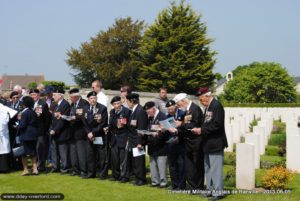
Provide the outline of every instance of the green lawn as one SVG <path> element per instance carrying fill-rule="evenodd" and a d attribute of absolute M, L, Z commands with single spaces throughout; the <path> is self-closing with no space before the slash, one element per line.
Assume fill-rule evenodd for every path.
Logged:
<path fill-rule="evenodd" d="M 173 194 L 164 189 L 153 188 L 148 186 L 136 187 L 129 183 L 127 184 L 121 184 L 117 182 L 107 181 L 102 181 L 95 179 L 83 179 L 66 175 L 61 175 L 57 173 L 53 174 L 42 174 L 38 176 L 32 176 L 24 177 L 20 176 L 21 172 L 14 172 L 16 173 L 4 174 L 0 174 L 0 194 L 5 193 L 63 193 L 65 197 L 65 200 L 80 200 L 84 201 L 93 200 L 109 200 L 132 201 L 137 200 L 141 201 L 166 200 L 178 201 L 187 200 L 207 200 L 195 195 Z M 235 200 L 250 201 L 255 200 L 272 201 L 276 200 L 281 201 L 289 200 L 298 201 L 300 200 L 300 174 L 297 174 L 296 176 L 289 186 L 291 193 L 287 194 L 277 194 L 273 195 L 260 193 L 255 195 L 244 194 L 230 195 L 223 200 Z M 258 170 L 256 173 L 258 179 L 262 175 L 264 170 Z M 257 178 L 257 186 L 259 186 L 260 182 Z M 227 170 L 231 168 L 228 166 L 223 169 Z"/>

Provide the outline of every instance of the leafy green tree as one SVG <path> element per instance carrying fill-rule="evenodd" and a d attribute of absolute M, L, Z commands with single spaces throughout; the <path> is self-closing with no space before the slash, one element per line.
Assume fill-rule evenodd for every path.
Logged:
<path fill-rule="evenodd" d="M 29 84 L 28 82 L 27 88 L 30 89 L 36 89 L 36 88 L 38 84 L 35 82 L 30 82 Z"/>
<path fill-rule="evenodd" d="M 249 65 L 241 66 L 237 67 L 237 70 L 233 71 L 234 75 L 233 80 L 229 81 L 225 86 L 224 91 L 224 99 L 228 102 L 251 103 L 279 103 L 296 102 L 296 96 L 295 83 L 293 78 L 288 74 L 287 70 L 282 67 L 281 64 L 269 62 L 254 62 Z"/>
<path fill-rule="evenodd" d="M 129 51 L 136 50 L 138 46 L 137 42 L 141 39 L 141 34 L 144 27 L 144 21 L 133 21 L 130 17 L 117 19 L 115 22 L 107 31 L 100 31 L 95 37 L 91 37 L 90 41 L 82 43 L 79 49 L 71 48 L 67 54 L 68 57 L 67 62 L 73 70 L 74 70 L 78 73 L 73 75 L 76 83 L 80 86 L 84 87 L 89 86 L 92 81 L 96 78 L 101 79 L 106 89 L 119 89 L 120 84 L 129 84 L 131 85 L 135 83 L 138 75 L 136 68 L 132 63 L 132 59 Z"/>
<path fill-rule="evenodd" d="M 47 87 L 48 86 L 52 86 L 56 89 L 66 89 L 66 86 L 64 82 L 58 81 L 45 81 L 41 83 L 43 84 L 43 85 Z"/>
<path fill-rule="evenodd" d="M 185 4 L 182 0 L 177 6 L 174 1 L 170 7 L 160 12 L 155 22 L 146 30 L 140 43 L 140 47 L 135 53 L 136 61 L 135 65 L 139 66 L 138 89 L 144 91 L 156 91 L 159 87 L 163 86 L 167 87 L 169 92 L 179 92 L 194 93 L 196 88 L 203 86 L 212 86 L 214 78 L 212 70 L 215 63 L 214 57 L 216 52 L 211 50 L 209 46 L 213 40 L 208 38 L 206 33 L 207 29 L 206 25 L 201 20 L 201 16 L 194 11 L 189 4 Z"/>

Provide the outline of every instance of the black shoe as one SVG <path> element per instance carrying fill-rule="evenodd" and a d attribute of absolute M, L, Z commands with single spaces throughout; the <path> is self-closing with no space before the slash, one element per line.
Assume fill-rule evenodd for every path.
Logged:
<path fill-rule="evenodd" d="M 140 186 L 145 185 L 145 182 L 141 181 L 142 180 L 138 180 L 133 183 L 133 184 L 137 186 Z"/>
<path fill-rule="evenodd" d="M 129 179 L 127 178 L 123 178 L 118 182 L 122 183 L 126 183 L 129 182 Z"/>
<path fill-rule="evenodd" d="M 70 175 L 71 176 L 75 176 L 79 175 L 79 173 L 74 171 L 72 171 Z"/>
<path fill-rule="evenodd" d="M 99 175 L 99 180 L 104 180 L 108 177 L 102 175 L 100 177 Z"/>
<path fill-rule="evenodd" d="M 46 172 L 46 168 L 45 167 L 41 168 L 39 166 L 38 171 L 41 172 Z"/>
<path fill-rule="evenodd" d="M 159 187 L 161 185 L 157 184 L 151 184 L 150 187 Z"/>
<path fill-rule="evenodd" d="M 64 169 L 62 169 L 60 170 L 61 174 L 67 174 L 68 172 L 68 170 L 66 169 L 62 170 Z"/>
<path fill-rule="evenodd" d="M 112 177 L 108 180 L 113 181 L 119 181 L 121 179 L 113 177 Z"/>
<path fill-rule="evenodd" d="M 51 168 L 50 173 L 56 173 L 60 171 L 57 169 L 52 169 Z"/>
<path fill-rule="evenodd" d="M 215 201 L 220 200 L 224 198 L 224 196 L 212 196 L 212 198 L 211 196 L 209 200 L 211 201 Z"/>

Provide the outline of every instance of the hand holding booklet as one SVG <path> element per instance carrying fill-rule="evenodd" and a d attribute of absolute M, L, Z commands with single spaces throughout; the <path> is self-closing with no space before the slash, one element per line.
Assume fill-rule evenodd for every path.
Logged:
<path fill-rule="evenodd" d="M 138 147 L 132 149 L 133 155 L 133 157 L 136 157 L 140 156 L 145 155 L 145 153 L 144 149 L 140 148 L 136 148 Z"/>
<path fill-rule="evenodd" d="M 176 128 L 176 121 L 174 117 L 171 117 L 165 120 L 161 121 L 158 122 L 162 125 L 161 126 L 166 130 L 169 130 L 171 128 Z"/>
<path fill-rule="evenodd" d="M 93 144 L 98 145 L 103 145 L 103 141 L 102 137 L 95 137 L 94 142 L 93 140 Z"/>
<path fill-rule="evenodd" d="M 154 133 L 152 131 L 146 130 L 137 130 L 137 133 L 141 135 L 151 135 Z"/>

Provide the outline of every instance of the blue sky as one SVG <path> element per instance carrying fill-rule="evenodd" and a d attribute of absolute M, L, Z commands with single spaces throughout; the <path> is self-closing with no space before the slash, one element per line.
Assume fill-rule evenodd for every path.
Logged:
<path fill-rule="evenodd" d="M 45 74 L 47 80 L 59 80 L 69 84 L 73 84 L 70 67 L 66 63 L 66 51 L 72 47 L 78 48 L 82 42 L 88 41 L 91 36 L 95 36 L 100 30 L 106 30 L 108 26 L 112 25 L 117 18 L 130 16 L 134 19 L 144 20 L 148 24 L 153 23 L 159 11 L 169 6 L 171 1 L 165 0 L 21 0 L 0 0 L 0 74 Z M 239 65 L 244 65 L 256 61 L 272 61 L 280 63 L 294 76 L 300 76 L 300 27 L 299 23 L 300 15 L 300 1 L 295 0 L 194 0 L 187 0 L 198 13 L 202 15 L 202 20 L 208 26 L 208 36 L 216 41 L 210 46 L 218 52 L 216 65 L 214 71 L 224 74 Z"/>

